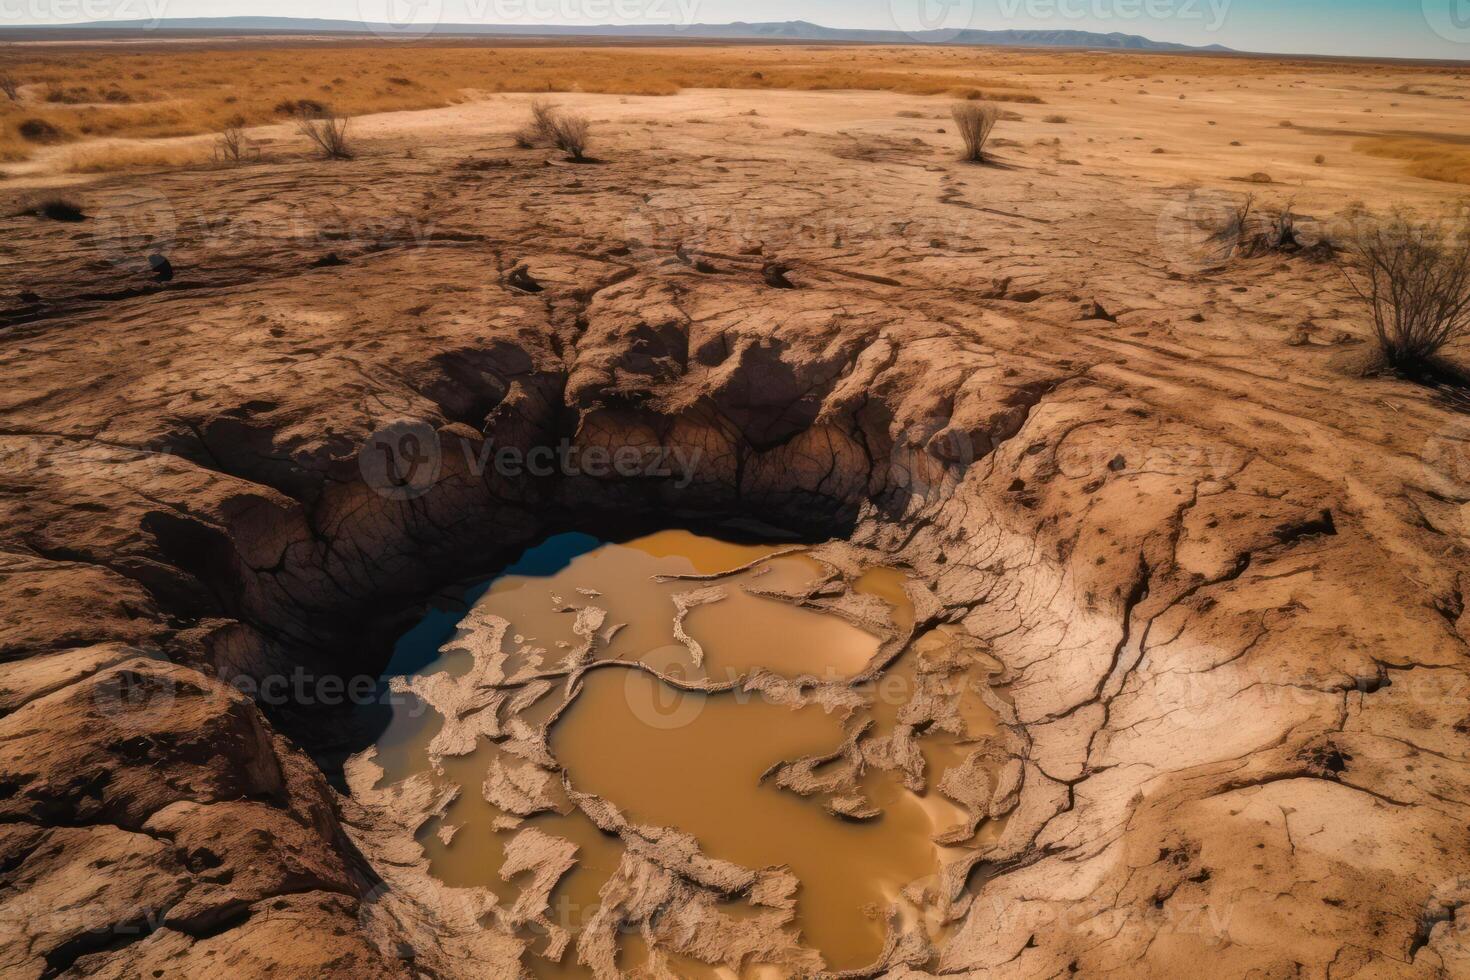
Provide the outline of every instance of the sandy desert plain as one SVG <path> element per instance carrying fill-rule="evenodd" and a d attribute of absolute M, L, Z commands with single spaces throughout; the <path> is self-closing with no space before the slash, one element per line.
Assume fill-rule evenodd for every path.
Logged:
<path fill-rule="evenodd" d="M 1470 66 L 1361 61 L 999 49 L 226 39 L 12 44 L 0 49 L 0 156 L 0 973 L 6 976 L 1181 977 L 1470 977 L 1470 647 L 1470 418 L 1452 344 L 1434 373 L 1413 378 L 1379 366 L 1368 312 L 1350 285 L 1354 236 L 1396 211 L 1463 230 L 1470 193 Z M 585 162 L 518 134 L 537 98 L 591 124 Z M 349 159 L 322 159 L 290 117 L 306 101 L 348 114 Z M 1001 113 L 984 164 L 962 161 L 950 106 L 992 100 Z M 221 149 L 220 131 L 239 126 L 239 159 Z M 1289 209 L 1297 246 L 1272 239 Z M 555 448 L 556 466 L 511 465 Z"/>

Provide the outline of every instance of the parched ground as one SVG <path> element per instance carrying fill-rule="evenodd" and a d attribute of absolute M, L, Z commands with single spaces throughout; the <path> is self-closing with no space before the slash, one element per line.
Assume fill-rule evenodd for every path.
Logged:
<path fill-rule="evenodd" d="M 358 121 L 359 158 L 334 164 L 286 157 L 230 168 L 118 176 L 69 189 L 88 221 L 4 217 L 0 407 L 0 968 L 14 976 L 202 971 L 441 976 L 515 970 L 524 943 L 484 895 L 444 894 L 422 879 L 410 820 L 431 801 L 345 796 L 310 736 L 313 704 L 262 705 L 219 679 L 374 674 L 397 611 L 580 516 L 636 513 L 674 521 L 741 515 L 846 538 L 866 556 L 913 570 L 923 621 L 959 626 L 998 659 L 1007 731 L 994 761 L 1020 784 L 989 786 L 976 805 L 1007 818 L 998 840 L 952 866 L 922 901 L 950 923 L 941 943 L 902 930 L 866 975 L 1081 976 L 1315 976 L 1459 976 L 1470 970 L 1457 912 L 1469 898 L 1470 726 L 1464 591 L 1469 424 L 1441 394 L 1388 377 L 1364 377 L 1366 326 L 1336 265 L 1316 252 L 1227 258 L 1208 232 L 1248 189 L 1267 207 L 1294 197 L 1305 241 L 1399 200 L 1429 216 L 1453 213 L 1456 186 L 1403 176 L 1401 162 L 1354 152 L 1363 129 L 1453 132 L 1463 108 L 1449 77 L 1436 97 L 1398 92 L 1398 77 L 1346 68 L 1314 79 L 1196 79 L 1128 106 L 1138 80 L 1061 85 L 1002 125 L 992 166 L 957 163 L 946 103 L 886 93 L 689 92 L 668 98 L 562 96 L 597 121 L 594 165 L 511 146 L 524 96 Z M 526 481 L 474 469 L 462 447 L 550 444 L 563 437 L 584 443 L 698 448 L 705 463 L 688 487 L 663 479 Z M 679 910 L 729 892 L 780 905 L 679 848 L 644 846 L 621 915 L 654 946 L 678 952 Z M 370 435 L 396 423 L 437 438 L 443 457 L 426 493 L 378 493 L 358 457 Z M 607 972 L 605 947 L 572 950 Z M 788 970 L 815 968 L 786 947 Z"/>

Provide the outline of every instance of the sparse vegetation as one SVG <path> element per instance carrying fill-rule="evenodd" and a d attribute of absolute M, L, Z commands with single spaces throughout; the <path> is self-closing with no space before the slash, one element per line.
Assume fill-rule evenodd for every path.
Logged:
<path fill-rule="evenodd" d="M 73 223 L 85 221 L 87 217 L 79 204 L 72 200 L 62 197 L 46 197 L 25 202 L 15 210 L 10 212 L 11 216 L 29 216 L 62 222 Z"/>
<path fill-rule="evenodd" d="M 215 158 L 221 162 L 228 163 L 240 163 L 248 151 L 248 138 L 241 127 L 237 125 L 230 125 L 225 128 L 215 142 Z"/>
<path fill-rule="evenodd" d="M 142 144 L 121 144 L 106 142 L 98 145 L 80 147 L 69 154 L 64 163 L 64 170 L 73 173 L 105 173 L 136 169 L 165 169 L 203 164 L 211 158 L 211 149 L 206 144 L 194 142 L 180 143 L 170 142 L 156 145 Z"/>
<path fill-rule="evenodd" d="M 718 52 L 711 48 L 623 50 L 569 46 L 494 47 L 449 43 L 397 47 L 388 56 L 380 46 L 345 44 L 334 49 L 327 69 L 315 50 L 261 39 L 223 50 L 170 45 L 168 51 L 131 51 L 124 45 L 78 52 L 41 48 L 8 54 L 2 70 L 36 87 L 37 98 L 16 103 L 0 97 L 0 160 L 21 160 L 35 152 L 36 144 L 19 136 L 16 125 L 30 114 L 77 138 L 116 137 L 138 139 L 219 133 L 238 115 L 247 127 L 292 120 L 303 110 L 318 112 L 328 103 L 341 116 L 442 107 L 495 92 L 553 93 L 575 91 L 637 95 L 672 95 L 684 88 L 887 91 L 1011 102 L 1041 102 L 1014 73 L 994 70 L 994 57 L 935 51 L 916 54 L 874 48 L 855 60 L 847 50 L 777 48 Z M 90 95 L 79 103 L 43 101 L 52 84 L 65 92 L 84 87 Z"/>
<path fill-rule="evenodd" d="M 1221 224 L 1211 235 L 1209 241 L 1217 251 L 1219 259 L 1250 258 L 1272 253 L 1303 253 L 1304 246 L 1297 236 L 1292 202 L 1288 201 L 1273 214 L 1257 208 L 1254 195 L 1247 195 L 1241 202 L 1230 210 Z M 1315 258 L 1329 258 L 1333 253 L 1333 247 L 1323 239 L 1305 252 Z"/>
<path fill-rule="evenodd" d="M 553 141 L 556 146 L 568 155 L 571 160 L 579 162 L 586 160 L 585 151 L 590 133 L 590 122 L 585 116 L 558 113 L 553 121 Z"/>
<path fill-rule="evenodd" d="M 1057 114 L 1052 114 L 1044 117 L 1043 122 L 1050 124 L 1064 124 L 1068 122 L 1068 116 Z"/>
<path fill-rule="evenodd" d="M 1247 195 L 1241 202 L 1230 210 L 1224 221 L 1210 236 L 1208 241 L 1222 253 L 1221 257 L 1227 259 L 1235 256 L 1243 250 L 1248 237 L 1248 231 L 1252 218 L 1255 199 L 1253 195 Z"/>
<path fill-rule="evenodd" d="M 999 117 L 999 108 L 993 104 L 986 102 L 963 102 L 954 104 L 951 113 L 965 146 L 965 160 L 972 162 L 983 162 L 985 158 L 985 145 Z"/>
<path fill-rule="evenodd" d="M 590 134 L 590 123 L 584 116 L 567 114 L 545 100 L 537 99 L 530 104 L 531 120 L 528 125 L 515 133 L 513 138 L 517 146 L 524 148 L 540 146 L 553 146 L 568 154 L 569 159 L 579 163 L 586 160 L 585 152 Z"/>
<path fill-rule="evenodd" d="M 1436 228 L 1416 224 L 1401 214 L 1392 219 L 1361 232 L 1352 248 L 1360 267 L 1355 273 L 1344 267 L 1344 275 L 1370 312 L 1378 345 L 1388 365 L 1405 374 L 1420 377 L 1433 367 L 1433 359 L 1448 344 L 1470 334 L 1470 238 L 1462 228 L 1448 234 Z"/>
<path fill-rule="evenodd" d="M 0 93 L 2 93 L 12 102 L 19 102 L 20 98 L 19 91 L 19 81 L 13 76 L 8 73 L 0 72 Z"/>
<path fill-rule="evenodd" d="M 64 134 L 58 127 L 43 119 L 33 118 L 22 121 L 17 127 L 17 131 L 20 137 L 28 142 L 42 144 L 50 144 L 60 142 L 64 139 Z"/>
<path fill-rule="evenodd" d="M 1414 138 L 1383 137 L 1360 141 L 1354 145 L 1354 149 L 1375 157 L 1407 161 L 1407 171 L 1411 176 L 1453 183 L 1470 184 L 1470 147 L 1461 144 Z"/>
<path fill-rule="evenodd" d="M 353 158 L 348 137 L 348 119 L 335 113 L 328 108 L 319 113 L 301 112 L 297 117 L 297 130 L 315 145 L 324 160 L 349 160 Z"/>
<path fill-rule="evenodd" d="M 554 121 L 556 110 L 554 105 L 542 99 L 532 101 L 531 108 L 532 119 L 530 129 L 535 141 L 541 143 L 551 143 L 554 138 Z"/>

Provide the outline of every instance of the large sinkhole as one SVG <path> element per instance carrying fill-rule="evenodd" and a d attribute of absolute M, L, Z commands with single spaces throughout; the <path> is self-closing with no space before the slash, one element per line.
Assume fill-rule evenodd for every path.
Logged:
<path fill-rule="evenodd" d="M 399 847 L 419 876 L 420 906 L 437 907 L 489 892 L 463 915 L 523 942 L 522 966 L 537 976 L 589 976 L 610 961 L 622 972 L 658 969 L 679 976 L 733 976 L 752 968 L 787 975 L 859 969 L 879 962 L 893 936 L 918 928 L 939 949 L 948 929 L 933 907 L 944 867 L 996 837 L 1003 821 L 985 819 L 995 769 L 985 747 L 996 731 L 990 659 L 954 627 L 917 623 L 906 574 L 842 544 L 792 545 L 667 529 L 613 542 L 581 533 L 553 534 L 530 547 L 499 574 L 471 585 L 458 602 L 441 602 L 400 637 L 384 675 L 369 745 L 346 764 L 353 790 L 380 814 L 375 841 Z"/>

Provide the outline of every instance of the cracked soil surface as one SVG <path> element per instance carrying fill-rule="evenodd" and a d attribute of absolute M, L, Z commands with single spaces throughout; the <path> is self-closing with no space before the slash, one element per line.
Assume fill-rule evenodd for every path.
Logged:
<path fill-rule="evenodd" d="M 1074 131 L 1021 122 L 990 168 L 957 163 L 937 103 L 881 93 L 691 93 L 661 100 L 568 96 L 598 120 L 597 164 L 577 166 L 509 144 L 524 98 L 363 122 L 360 158 L 107 178 L 75 190 L 90 218 L 79 225 L 5 217 L 0 456 L 0 972 L 12 977 L 193 975 L 514 976 L 550 890 L 576 859 L 562 839 L 527 831 L 508 860 L 527 873 L 518 903 L 435 883 L 413 831 L 439 803 L 423 780 L 374 788 L 325 707 L 274 704 L 225 682 L 242 678 L 377 676 L 393 638 L 438 590 L 501 565 L 545 534 L 619 519 L 680 526 L 733 518 L 801 531 L 847 582 L 877 564 L 905 569 L 916 623 L 895 641 L 943 627 L 992 660 L 1000 730 L 944 792 L 1004 829 L 947 866 L 921 899 L 946 925 L 940 942 L 894 917 L 882 956 L 859 976 L 1189 976 L 1434 977 L 1470 974 L 1456 911 L 1470 898 L 1470 716 L 1464 591 L 1469 424 L 1427 389 L 1354 371 L 1367 334 L 1336 267 L 1303 255 L 1203 262 L 1189 221 L 1172 223 L 1191 189 L 1123 162 L 1064 166 L 1028 137 Z M 615 887 L 601 896 L 616 921 L 568 951 L 598 976 L 615 975 L 614 925 L 648 943 L 644 975 L 680 975 L 677 957 L 798 976 L 825 968 L 790 926 L 790 875 L 712 860 L 679 828 L 632 827 L 604 800 L 582 806 L 627 848 Z M 507 475 L 475 464 L 486 444 L 524 448 L 573 444 L 698 453 L 692 478 Z M 374 434 L 406 427 L 440 450 L 424 492 L 379 493 L 360 457 Z M 1358 196 L 1442 203 L 1444 187 L 1364 169 Z M 522 728 L 497 728 L 494 706 L 478 733 L 518 746 L 525 765 L 556 772 Z M 1329 185 L 1300 191 L 1307 235 L 1340 198 Z M 146 275 L 145 251 L 163 240 L 176 275 L 166 284 Z M 710 909 L 733 895 L 755 911 L 727 922 Z M 1223 177 L 1202 192 L 1239 193 Z"/>

